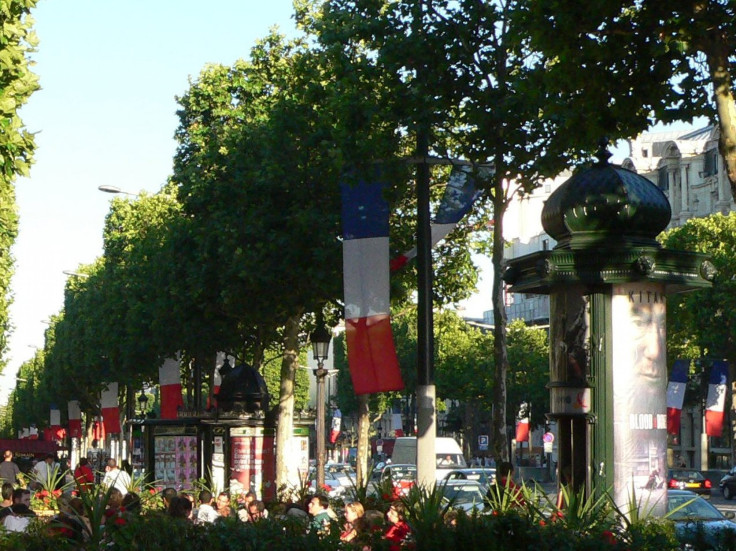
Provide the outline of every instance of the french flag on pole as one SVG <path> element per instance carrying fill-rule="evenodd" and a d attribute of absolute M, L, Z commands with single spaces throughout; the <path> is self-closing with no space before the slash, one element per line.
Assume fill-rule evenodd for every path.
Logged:
<path fill-rule="evenodd" d="M 673 365 L 671 374 L 667 389 L 667 433 L 675 435 L 679 434 L 680 428 L 681 415 L 688 378 L 689 360 L 676 360 Z"/>
<path fill-rule="evenodd" d="M 728 370 L 728 363 L 725 361 L 714 361 L 711 370 L 706 405 L 705 419 L 706 423 L 706 435 L 711 436 L 719 437 L 722 435 L 724 415 L 725 400 Z"/>
<path fill-rule="evenodd" d="M 383 196 L 384 184 L 360 182 L 342 184 L 343 257 L 347 354 L 352 381 L 356 395 L 400 390 L 404 388 L 394 344 L 390 322 L 389 277 L 389 208 Z"/>
<path fill-rule="evenodd" d="M 159 368 L 159 380 L 161 395 L 161 419 L 176 419 L 178 416 L 178 408 L 183 405 L 180 368 L 179 361 L 168 357 Z"/>
<path fill-rule="evenodd" d="M 104 431 L 109 434 L 118 434 L 121 432 L 119 411 L 118 406 L 118 382 L 106 383 L 106 387 L 101 393 L 100 399 L 103 422 Z"/>
<path fill-rule="evenodd" d="M 474 177 L 470 174 L 471 166 L 457 166 L 452 169 L 439 209 L 431 226 L 431 246 L 433 247 L 453 230 L 458 223 L 470 210 L 474 202 L 482 193 L 476 189 Z M 417 255 L 416 247 L 409 251 L 392 259 L 390 265 L 391 271 L 398 271 Z"/>
<path fill-rule="evenodd" d="M 342 414 L 340 409 L 335 409 L 332 417 L 331 430 L 329 440 L 331 444 L 335 444 L 340 434 L 341 430 L 341 426 Z"/>
<path fill-rule="evenodd" d="M 73 438 L 81 438 L 82 434 L 82 428 L 81 411 L 79 401 L 68 401 L 68 422 L 70 437 Z"/>
<path fill-rule="evenodd" d="M 517 421 L 515 438 L 517 442 L 529 441 L 529 409 L 527 404 L 523 403 L 520 408 Z"/>

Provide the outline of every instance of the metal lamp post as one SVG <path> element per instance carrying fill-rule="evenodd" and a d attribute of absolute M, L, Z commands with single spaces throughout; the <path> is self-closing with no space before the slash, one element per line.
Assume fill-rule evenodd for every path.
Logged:
<path fill-rule="evenodd" d="M 137 399 L 139 405 L 140 411 L 141 416 L 144 417 L 145 416 L 148 400 L 148 398 L 144 392 L 142 391 L 140 395 Z"/>
<path fill-rule="evenodd" d="M 329 370 L 324 368 L 324 362 L 328 357 L 331 334 L 321 323 L 310 336 L 313 352 L 313 357 L 317 362 L 318 367 L 314 372 L 316 377 L 317 387 L 317 425 L 316 429 L 317 447 L 317 473 L 316 490 L 319 491 L 325 485 L 325 461 L 326 457 L 325 440 L 325 380 Z"/>

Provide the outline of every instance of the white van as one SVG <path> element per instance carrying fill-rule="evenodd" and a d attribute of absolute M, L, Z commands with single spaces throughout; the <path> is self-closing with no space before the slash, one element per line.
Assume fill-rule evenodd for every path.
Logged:
<path fill-rule="evenodd" d="M 435 442 L 436 468 L 436 479 L 440 480 L 444 479 L 445 475 L 451 471 L 456 469 L 467 468 L 467 464 L 463 455 L 461 447 L 453 438 L 447 437 L 436 437 Z M 395 441 L 391 461 L 394 464 L 417 464 L 417 441 L 416 437 L 398 437 Z"/>

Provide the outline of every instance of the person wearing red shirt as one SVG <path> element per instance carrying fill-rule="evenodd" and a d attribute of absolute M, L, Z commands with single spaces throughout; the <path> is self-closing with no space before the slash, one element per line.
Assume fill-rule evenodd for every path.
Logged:
<path fill-rule="evenodd" d="M 88 459 L 85 457 L 81 457 L 78 465 L 74 472 L 74 477 L 80 491 L 85 491 L 91 488 L 95 480 L 94 474 L 88 463 Z"/>
<path fill-rule="evenodd" d="M 409 526 L 406 522 L 405 517 L 406 510 L 402 502 L 399 501 L 392 503 L 386 515 L 386 517 L 390 525 L 383 537 L 390 542 L 390 551 L 399 551 L 403 543 L 411 531 Z"/>

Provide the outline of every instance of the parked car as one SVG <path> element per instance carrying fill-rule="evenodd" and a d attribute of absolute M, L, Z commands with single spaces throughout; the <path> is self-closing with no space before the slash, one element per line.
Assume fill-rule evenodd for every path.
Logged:
<path fill-rule="evenodd" d="M 719 483 L 720 488 L 724 498 L 727 500 L 731 500 L 736 494 L 736 466 L 733 466 L 727 474 L 722 477 Z"/>
<path fill-rule="evenodd" d="M 346 490 L 334 473 L 330 473 L 326 468 L 325 473 L 325 488 L 322 488 L 322 491 L 317 492 L 316 481 L 316 469 L 310 469 L 309 476 L 309 493 L 313 494 L 318 493 L 322 493 L 331 498 L 341 497 L 345 494 Z"/>
<path fill-rule="evenodd" d="M 478 481 L 470 480 L 446 480 L 438 485 L 438 490 L 442 492 L 443 496 L 443 503 L 451 503 L 452 509 L 463 510 L 469 513 L 473 510 L 482 511 L 485 507 L 484 501 L 486 490 Z"/>
<path fill-rule="evenodd" d="M 444 481 L 453 482 L 460 480 L 469 480 L 479 482 L 485 491 L 495 482 L 496 474 L 496 468 L 484 468 L 476 467 L 478 468 L 456 469 L 451 471 L 445 476 Z"/>
<path fill-rule="evenodd" d="M 677 490 L 668 490 L 668 513 L 666 518 L 674 523 L 676 537 L 685 549 L 692 548 L 693 543 L 700 541 L 713 548 L 725 549 L 725 546 L 719 546 L 718 542 L 725 537 L 733 538 L 729 541 L 736 541 L 736 523 L 732 521 L 734 513 L 729 511 L 725 516 L 709 502 L 693 492 Z M 696 547 L 700 549 L 704 547 Z"/>
<path fill-rule="evenodd" d="M 711 482 L 699 471 L 688 469 L 671 469 L 668 474 L 668 489 L 688 490 L 709 499 L 712 486 Z"/>
<path fill-rule="evenodd" d="M 346 463 L 330 463 L 326 465 L 325 469 L 336 477 L 344 487 L 351 488 L 354 486 L 356 479 L 356 475 L 355 471 L 351 465 Z"/>
<path fill-rule="evenodd" d="M 410 488 L 416 483 L 417 477 L 417 467 L 413 464 L 389 464 L 382 467 L 374 469 L 369 480 L 368 493 L 373 495 L 379 493 L 389 479 L 393 488 L 393 494 L 388 498 L 393 499 L 397 499 L 407 494 Z"/>

